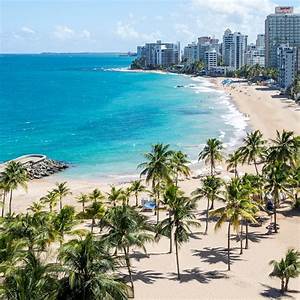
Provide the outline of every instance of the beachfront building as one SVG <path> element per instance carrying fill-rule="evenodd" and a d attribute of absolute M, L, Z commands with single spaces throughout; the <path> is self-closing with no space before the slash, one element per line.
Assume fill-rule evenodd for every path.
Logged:
<path fill-rule="evenodd" d="M 146 68 L 157 67 L 161 66 L 162 67 L 168 67 L 180 63 L 180 43 L 162 43 L 160 40 L 155 43 L 147 43 L 143 46 L 137 46 L 137 54 L 138 58 L 144 58 L 144 63 Z"/>
<path fill-rule="evenodd" d="M 291 47 L 287 45 L 282 45 L 277 48 L 277 56 L 278 78 L 278 83 L 280 87 L 285 89 L 291 86 L 294 81 L 296 75 L 299 67 L 298 64 L 298 55 L 300 51 L 295 47 Z"/>
<path fill-rule="evenodd" d="M 223 36 L 222 51 L 222 55 L 223 63 L 225 66 L 229 66 L 230 62 L 230 49 L 233 42 L 233 35 L 230 29 L 226 29 Z"/>
<path fill-rule="evenodd" d="M 258 34 L 257 37 L 256 42 L 257 43 L 248 45 L 247 48 L 245 55 L 245 64 L 250 65 L 248 66 L 259 65 L 264 68 L 265 64 L 265 39 L 264 34 Z"/>
<path fill-rule="evenodd" d="M 210 50 L 205 52 L 205 59 L 204 59 L 206 70 L 210 71 L 212 69 L 217 67 L 218 61 L 218 55 L 216 50 L 214 49 Z"/>
<path fill-rule="evenodd" d="M 239 32 L 236 32 L 232 34 L 232 42 L 230 46 L 229 53 L 229 66 L 236 70 L 240 68 L 245 65 L 245 54 L 247 46 L 247 35 L 244 35 Z"/>
<path fill-rule="evenodd" d="M 275 14 L 268 15 L 265 21 L 265 32 L 266 54 L 266 67 L 277 67 L 278 60 L 277 55 L 277 48 L 283 44 L 288 45 L 291 47 L 300 47 L 300 14 L 295 14 L 292 7 L 275 7 Z"/>
<path fill-rule="evenodd" d="M 197 59 L 203 61 L 205 60 L 205 56 L 207 51 L 215 50 L 219 56 L 220 48 L 219 40 L 215 38 L 207 36 L 203 36 L 198 38 L 197 47 Z"/>
<path fill-rule="evenodd" d="M 198 50 L 198 45 L 194 42 L 190 44 L 188 44 L 185 48 L 184 46 L 183 61 L 190 64 L 196 62 L 198 58 L 198 53 L 197 48 Z"/>

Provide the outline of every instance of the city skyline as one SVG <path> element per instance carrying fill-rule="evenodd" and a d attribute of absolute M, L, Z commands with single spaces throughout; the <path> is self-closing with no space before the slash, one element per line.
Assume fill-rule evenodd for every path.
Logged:
<path fill-rule="evenodd" d="M 84 1 L 71 1 L 67 0 L 59 1 L 6 1 L 0 0 L 2 21 L 0 30 L 1 40 L 0 52 L 5 53 L 71 52 L 102 52 L 135 51 L 136 45 L 155 41 L 159 39 L 170 42 L 180 41 L 184 45 L 193 41 L 199 36 L 209 35 L 221 39 L 225 29 L 229 28 L 233 31 L 239 31 L 248 35 L 250 43 L 255 41 L 256 35 L 264 32 L 264 21 L 267 15 L 273 13 L 275 6 L 280 5 L 295 6 L 295 12 L 300 12 L 299 1 L 291 1 L 255 0 L 250 2 L 245 0 L 222 0 L 154 1 L 148 1 L 141 3 L 135 0 L 125 1 L 96 1 L 92 0 Z"/>

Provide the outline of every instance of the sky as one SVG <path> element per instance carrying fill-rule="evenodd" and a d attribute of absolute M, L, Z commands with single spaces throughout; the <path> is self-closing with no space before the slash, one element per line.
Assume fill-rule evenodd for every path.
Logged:
<path fill-rule="evenodd" d="M 276 5 L 294 6 L 296 11 L 300 13 L 300 0 L 30 0 L 0 0 L 0 52 L 5 53 L 73 52 L 117 52 L 134 51 L 137 45 L 158 40 L 169 42 L 181 41 L 182 46 L 195 40 L 200 36 L 213 36 L 221 39 L 224 29 L 229 28 L 233 31 L 239 31 L 249 36 L 249 41 L 254 42 L 256 35 L 264 32 L 264 21 L 266 16 L 274 11 Z"/>

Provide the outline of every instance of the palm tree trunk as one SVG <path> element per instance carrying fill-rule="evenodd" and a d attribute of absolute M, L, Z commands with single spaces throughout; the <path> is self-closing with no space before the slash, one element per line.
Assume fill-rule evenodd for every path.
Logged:
<path fill-rule="evenodd" d="M 12 208 L 12 195 L 13 191 L 11 188 L 10 192 L 9 207 L 9 214 L 11 214 Z"/>
<path fill-rule="evenodd" d="M 85 210 L 85 205 L 83 201 L 82 203 L 82 211 L 84 214 Z"/>
<path fill-rule="evenodd" d="M 128 253 L 125 247 L 123 247 L 124 252 L 125 256 L 126 265 L 127 267 L 130 280 L 132 291 L 132 298 L 134 298 L 134 287 L 132 275 L 131 269 L 130 260 Z"/>
<path fill-rule="evenodd" d="M 274 204 L 274 230 L 276 234 L 278 232 L 277 227 L 277 191 L 275 194 L 274 201 L 275 199 Z"/>
<path fill-rule="evenodd" d="M 284 286 L 284 291 L 288 291 L 288 288 L 289 278 L 286 278 L 285 287 Z"/>
<path fill-rule="evenodd" d="M 62 197 L 60 197 L 60 211 L 62 208 Z"/>
<path fill-rule="evenodd" d="M 159 211 L 160 199 L 159 192 L 158 190 L 157 199 L 157 209 L 156 207 L 157 211 L 157 225 L 159 222 Z"/>
<path fill-rule="evenodd" d="M 94 217 L 92 220 L 91 229 L 91 233 L 93 233 L 93 232 L 95 221 Z"/>
<path fill-rule="evenodd" d="M 284 278 L 281 278 L 281 292 L 284 293 L 285 287 Z"/>
<path fill-rule="evenodd" d="M 211 205 L 210 210 L 213 210 L 214 208 L 214 198 L 212 197 L 211 201 Z"/>
<path fill-rule="evenodd" d="M 135 197 L 136 203 L 136 207 L 138 207 L 138 196 L 136 192 Z"/>
<path fill-rule="evenodd" d="M 258 175 L 259 175 L 257 164 L 256 160 L 254 158 L 254 164 L 257 176 Z"/>
<path fill-rule="evenodd" d="M 228 246 L 227 250 L 228 262 L 228 271 L 230 271 L 230 230 L 231 224 L 229 221 L 228 226 Z"/>
<path fill-rule="evenodd" d="M 1 216 L 4 217 L 5 208 L 6 196 L 6 192 L 4 192 L 3 195 L 3 204 L 2 209 Z"/>
<path fill-rule="evenodd" d="M 204 234 L 206 235 L 208 231 L 208 224 L 209 210 L 209 197 L 207 200 L 206 218 L 206 225 Z"/>
<path fill-rule="evenodd" d="M 169 243 L 170 247 L 169 249 L 169 253 L 172 253 L 172 243 L 173 245 L 172 241 L 173 237 L 172 230 L 171 221 L 172 223 L 171 215 L 171 211 L 169 211 L 169 218 L 170 234 L 170 238 Z"/>
<path fill-rule="evenodd" d="M 180 270 L 179 263 L 178 248 L 178 244 L 177 239 L 175 234 L 175 243 L 176 257 L 177 273 L 178 280 L 180 280 Z"/>
<path fill-rule="evenodd" d="M 240 229 L 240 254 L 243 254 L 243 225 L 241 222 Z"/>
<path fill-rule="evenodd" d="M 248 222 L 246 219 L 246 230 L 245 239 L 246 237 L 245 245 L 245 249 L 248 249 Z"/>

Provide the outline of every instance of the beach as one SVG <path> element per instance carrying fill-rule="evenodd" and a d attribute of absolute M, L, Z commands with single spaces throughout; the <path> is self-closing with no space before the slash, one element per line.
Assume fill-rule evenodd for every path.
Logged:
<path fill-rule="evenodd" d="M 249 249 L 244 250 L 244 254 L 239 255 L 239 241 L 232 240 L 232 270 L 228 273 L 226 263 L 226 247 L 227 243 L 226 226 L 215 232 L 213 222 L 210 222 L 208 235 L 203 235 L 204 225 L 204 210 L 207 202 L 203 200 L 199 205 L 199 217 L 203 227 L 194 231 L 189 242 L 180 247 L 180 268 L 182 272 L 182 278 L 179 283 L 176 279 L 176 273 L 175 254 L 168 254 L 168 240 L 163 238 L 157 243 L 146 245 L 147 255 L 143 254 L 139 249 L 133 249 L 132 256 L 133 276 L 136 288 L 136 299 L 258 299 L 275 298 L 279 296 L 278 289 L 280 283 L 278 279 L 271 279 L 268 275 L 271 271 L 270 260 L 281 258 L 290 246 L 300 250 L 300 215 L 291 215 L 288 211 L 289 205 L 285 204 L 278 216 L 281 231 L 276 235 L 266 235 L 268 220 L 262 227 L 249 227 L 250 241 Z M 210 81 L 219 89 L 226 93 L 237 107 L 247 118 L 251 129 L 260 129 L 266 138 L 274 138 L 276 129 L 292 130 L 300 136 L 300 106 L 293 104 L 290 100 L 280 97 L 278 91 L 258 86 L 250 86 L 246 83 L 234 83 L 229 86 L 223 87 L 221 83 L 222 78 L 215 78 Z M 36 201 L 54 186 L 55 182 L 65 180 L 63 173 L 39 180 L 33 180 L 29 183 L 27 192 L 19 189 L 14 193 L 13 210 L 17 212 L 25 212 L 27 207 L 34 201 Z M 81 192 L 90 192 L 94 187 L 106 192 L 110 189 L 110 185 L 96 178 L 91 180 L 73 179 L 67 178 L 68 184 L 73 194 L 66 197 L 64 204 L 70 204 L 80 208 L 80 204 L 73 199 Z M 291 292 L 287 293 L 286 299 L 300 299 L 300 279 L 290 281 L 290 288 Z M 183 190 L 188 195 L 199 186 L 199 179 L 189 179 L 179 183 Z M 221 177 L 234 176 L 222 167 Z M 240 167 L 241 172 L 255 171 L 251 166 L 246 168 Z M 146 213 L 150 218 L 154 220 L 153 213 Z M 216 205 L 221 206 L 222 202 Z"/>

